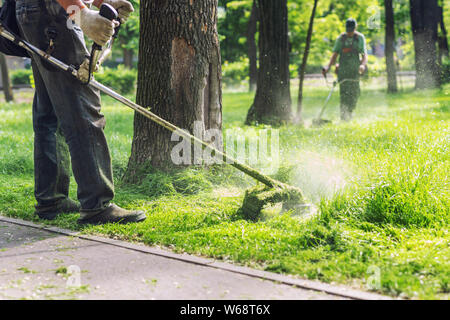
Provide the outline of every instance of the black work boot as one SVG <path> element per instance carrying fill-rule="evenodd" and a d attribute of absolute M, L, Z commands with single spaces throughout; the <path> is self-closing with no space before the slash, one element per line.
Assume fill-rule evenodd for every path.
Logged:
<path fill-rule="evenodd" d="M 123 224 L 141 222 L 145 220 L 147 215 L 142 211 L 131 211 L 123 209 L 114 204 L 110 204 L 106 209 L 97 213 L 93 214 L 87 214 L 83 218 L 83 212 L 82 217 L 78 221 L 79 224 L 94 224 L 96 225 L 110 223 L 118 223 Z"/>
<path fill-rule="evenodd" d="M 40 219 L 49 220 L 54 220 L 57 216 L 61 214 L 76 213 L 80 212 L 80 204 L 68 198 L 58 201 L 56 204 L 48 206 L 36 206 L 35 214 L 37 214 Z"/>

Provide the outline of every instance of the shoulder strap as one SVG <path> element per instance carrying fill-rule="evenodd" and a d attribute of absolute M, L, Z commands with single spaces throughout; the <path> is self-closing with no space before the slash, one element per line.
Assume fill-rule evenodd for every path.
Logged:
<path fill-rule="evenodd" d="M 353 49 L 354 49 L 354 48 L 355 40 L 357 44 L 359 40 L 359 36 L 358 33 L 355 32 L 354 36 L 352 38 L 352 42 L 350 47 Z M 345 39 L 343 43 L 343 46 L 345 46 L 345 42 L 348 36 L 346 35 L 348 34 L 343 35 L 345 36 Z"/>

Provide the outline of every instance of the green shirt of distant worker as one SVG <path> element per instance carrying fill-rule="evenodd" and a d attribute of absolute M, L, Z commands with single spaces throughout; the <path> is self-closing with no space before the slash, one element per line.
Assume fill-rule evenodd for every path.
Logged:
<path fill-rule="evenodd" d="M 360 84 L 359 80 L 361 75 L 366 71 L 367 59 L 367 54 L 366 41 L 364 35 L 356 31 L 357 23 L 355 19 L 351 18 L 346 21 L 346 32 L 340 35 L 337 39 L 333 49 L 333 53 L 329 65 L 323 69 L 323 74 L 326 75 L 339 57 L 339 64 L 336 66 L 338 78 L 340 85 L 340 109 L 341 119 L 345 121 L 351 120 L 354 109 L 355 111 L 360 94 Z"/>

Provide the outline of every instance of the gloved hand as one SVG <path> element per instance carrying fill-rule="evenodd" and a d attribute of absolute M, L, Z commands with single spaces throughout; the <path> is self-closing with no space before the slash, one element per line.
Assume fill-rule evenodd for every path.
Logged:
<path fill-rule="evenodd" d="M 96 43 L 101 46 L 103 46 L 110 40 L 114 33 L 114 29 L 120 24 L 116 21 L 111 21 L 101 16 L 98 11 L 91 10 L 87 8 L 85 8 L 80 11 L 78 19 L 75 21 L 79 21 L 79 25 L 85 35 L 91 39 Z"/>
<path fill-rule="evenodd" d="M 366 69 L 365 65 L 360 65 L 359 69 L 359 73 L 362 75 L 363 75 Z"/>
<path fill-rule="evenodd" d="M 89 76 L 92 76 L 90 72 L 90 59 L 86 58 L 82 64 L 80 66 L 78 70 L 78 78 L 81 82 L 86 83 L 90 80 Z M 92 72 L 96 72 L 99 70 L 98 65 L 95 65 L 92 71 Z"/>
<path fill-rule="evenodd" d="M 129 1 L 123 0 L 104 0 L 103 3 L 105 3 L 109 4 L 113 7 L 118 11 L 119 18 L 122 24 L 126 22 L 130 15 L 134 10 L 133 6 Z"/>

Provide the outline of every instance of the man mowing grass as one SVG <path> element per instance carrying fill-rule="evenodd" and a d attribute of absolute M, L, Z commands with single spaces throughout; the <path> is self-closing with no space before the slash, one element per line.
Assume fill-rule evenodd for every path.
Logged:
<path fill-rule="evenodd" d="M 357 23 L 355 19 L 351 18 L 346 21 L 346 32 L 340 35 L 336 41 L 331 59 L 329 65 L 323 69 L 323 74 L 326 75 L 337 60 L 338 56 L 340 57 L 339 63 L 336 67 L 338 76 L 338 80 L 340 84 L 340 101 L 341 119 L 345 121 L 351 120 L 353 111 L 356 107 L 360 94 L 360 85 L 359 81 L 360 75 L 366 71 L 367 57 L 366 41 L 364 35 L 356 31 Z M 360 60 L 360 54 L 362 57 Z"/>
<path fill-rule="evenodd" d="M 32 56 L 32 65 L 36 91 L 33 106 L 33 124 L 35 135 L 34 148 L 36 214 L 43 219 L 51 220 L 61 213 L 81 213 L 79 224 L 101 224 L 114 222 L 127 223 L 144 221 L 145 213 L 127 211 L 111 203 L 114 196 L 114 189 L 111 160 L 109 150 L 104 133 L 105 121 L 104 116 L 100 113 L 101 105 L 99 92 L 88 86 L 83 85 L 68 74 L 57 70 L 44 62 L 37 56 Z M 85 60 L 88 53 L 84 39 L 84 34 L 100 45 L 105 45 L 111 38 L 118 23 L 104 18 L 96 11 L 89 9 L 79 0 L 16 0 L 16 13 L 21 35 L 29 42 L 48 52 L 65 63 L 77 66 Z M 124 22 L 133 10 L 131 3 L 124 0 L 95 0 L 94 5 L 98 7 L 104 2 L 110 4 L 118 11 L 120 19 Z M 79 204 L 69 198 L 69 160 L 71 158 L 73 173 L 78 185 L 78 196 Z M 79 28 L 72 26 L 68 19 L 73 19 L 79 24 Z M 70 17 L 67 12 L 75 12 Z"/>

